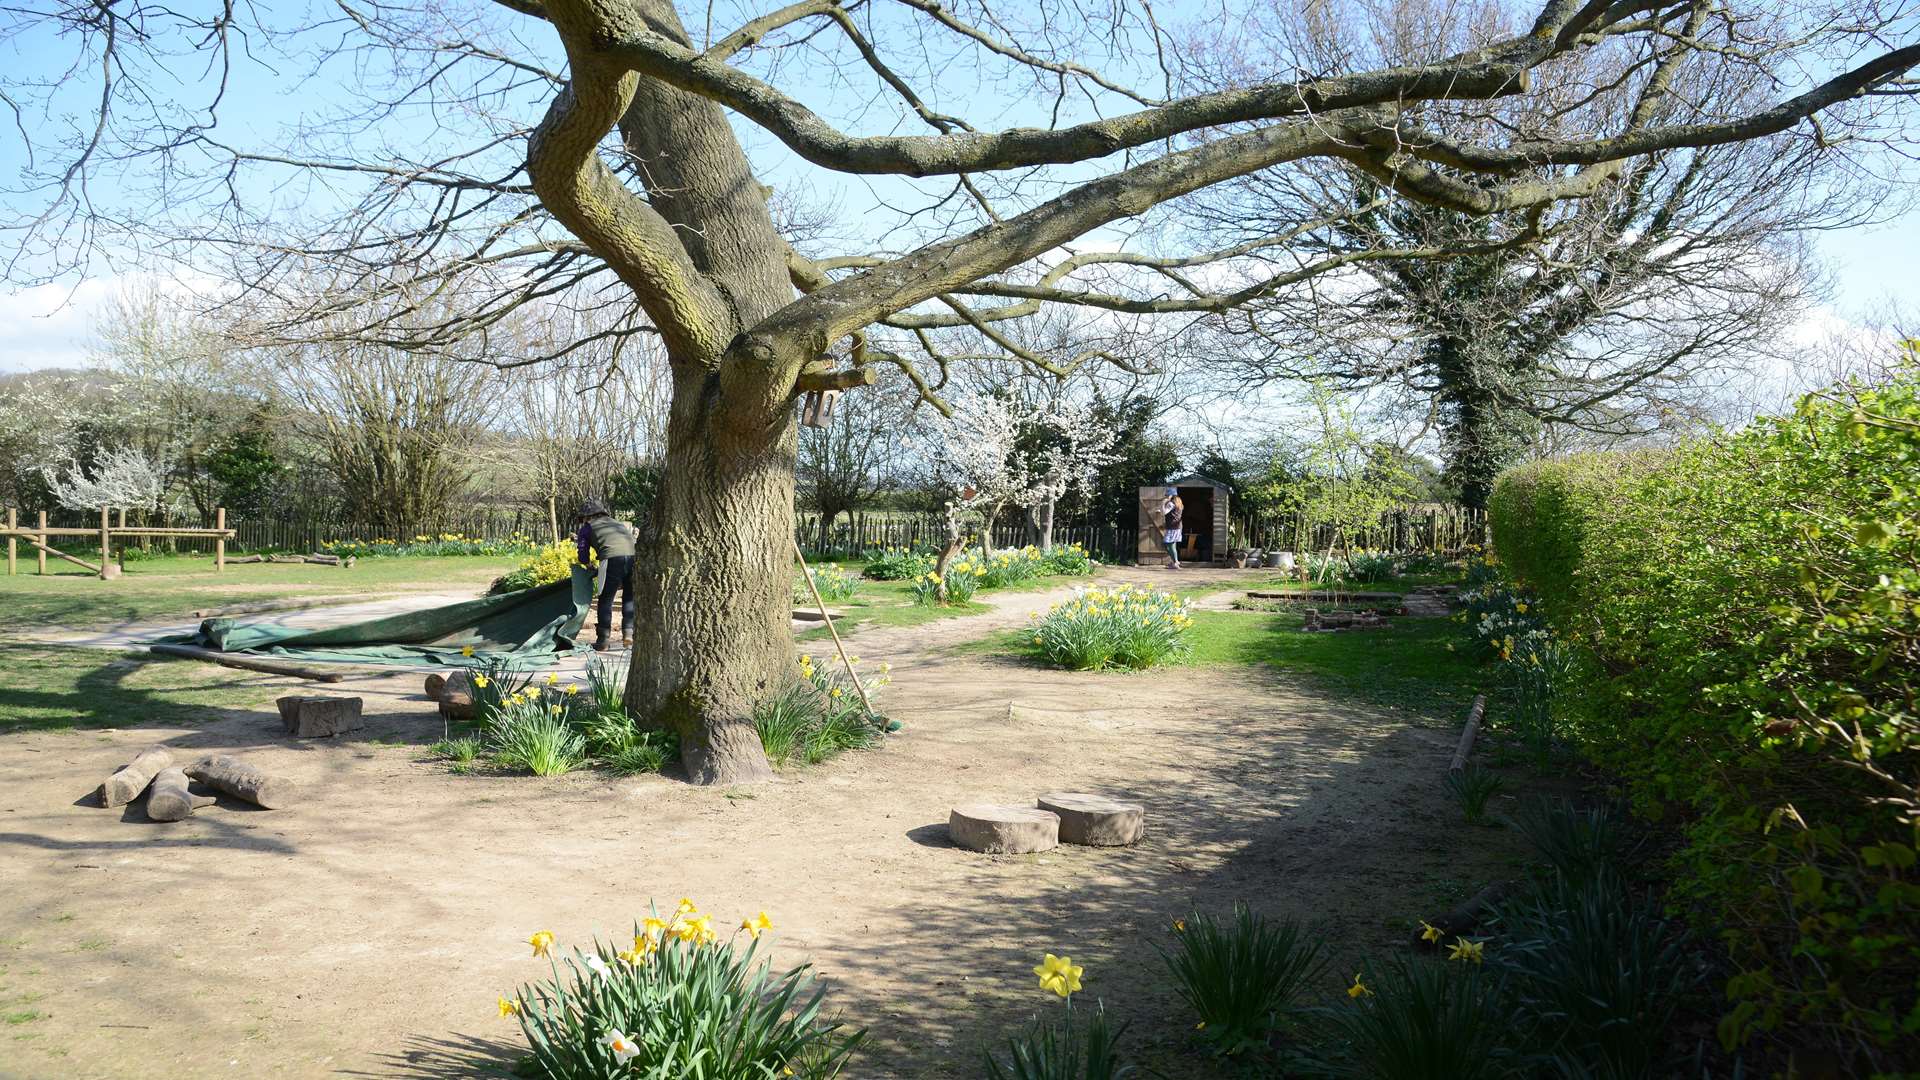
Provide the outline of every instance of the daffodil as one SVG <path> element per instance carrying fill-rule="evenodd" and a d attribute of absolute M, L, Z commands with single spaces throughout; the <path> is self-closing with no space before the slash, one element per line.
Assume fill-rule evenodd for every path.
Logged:
<path fill-rule="evenodd" d="M 1449 960 L 1460 960 L 1480 964 L 1484 962 L 1484 942 L 1471 942 L 1464 938 L 1457 938 L 1455 944 L 1450 947 Z"/>
<path fill-rule="evenodd" d="M 1186 924 L 1183 919 L 1174 920 L 1173 927 L 1174 932 L 1179 933 L 1185 932 Z"/>
<path fill-rule="evenodd" d="M 763 931 L 772 929 L 772 923 L 767 913 L 763 910 L 756 915 L 743 920 L 741 928 L 749 933 L 751 938 L 757 939 Z"/>
<path fill-rule="evenodd" d="M 570 696 L 579 694 L 581 692 L 581 688 L 578 683 L 568 685 L 565 692 Z"/>
<path fill-rule="evenodd" d="M 696 944 L 706 944 L 712 942 L 717 936 L 711 927 L 711 917 L 694 912 L 688 914 L 674 931 L 675 935 L 684 942 Z"/>
<path fill-rule="evenodd" d="M 602 1040 L 614 1055 L 617 1064 L 624 1065 L 639 1053 L 639 1046 L 632 1041 L 617 1028 L 609 1032 L 607 1036 Z"/>
<path fill-rule="evenodd" d="M 1431 942 L 1438 942 L 1445 936 L 1443 931 L 1422 920 L 1421 922 L 1422 932 L 1420 936 L 1422 941 Z"/>
<path fill-rule="evenodd" d="M 1049 953 L 1044 955 L 1043 963 L 1033 969 L 1042 989 L 1049 990 L 1064 998 L 1081 989 L 1081 976 L 1084 968 L 1072 964 L 1070 957 L 1059 956 Z"/>
<path fill-rule="evenodd" d="M 1528 611 L 1529 605 L 1524 602 L 1516 602 L 1515 609 L 1517 613 L 1524 614 Z"/>
<path fill-rule="evenodd" d="M 643 939 L 656 942 L 669 928 L 669 923 L 656 917 L 648 917 L 641 922 L 641 935 L 636 937 L 636 945 Z"/>
<path fill-rule="evenodd" d="M 475 649 L 472 645 L 466 645 L 461 648 L 461 655 L 464 657 L 473 657 Z"/>
<path fill-rule="evenodd" d="M 473 684 L 478 688 L 483 689 L 490 685 L 490 681 L 485 675 L 475 674 L 472 679 Z"/>
<path fill-rule="evenodd" d="M 543 930 L 531 935 L 527 942 L 532 946 L 534 956 L 538 957 L 548 955 L 554 939 L 553 933 Z"/>
<path fill-rule="evenodd" d="M 519 1005 L 513 1000 L 500 995 L 498 999 L 499 1016 L 504 1017 L 513 1016 L 519 1014 Z"/>
<path fill-rule="evenodd" d="M 557 672 L 549 672 L 546 677 L 546 684 L 550 686 L 557 685 L 559 681 L 559 677 Z"/>
<path fill-rule="evenodd" d="M 584 963 L 587 968 L 595 977 L 604 978 L 610 974 L 610 970 L 604 960 L 597 953 L 587 955 L 584 959 Z"/>
<path fill-rule="evenodd" d="M 1346 992 L 1350 999 L 1358 999 L 1365 996 L 1371 996 L 1373 992 L 1363 984 L 1360 973 L 1356 972 L 1353 983 Z"/>
<path fill-rule="evenodd" d="M 616 953 L 619 959 L 630 966 L 638 966 L 645 962 L 647 954 L 638 946 L 639 939 L 636 939 L 636 944 L 634 948 Z"/>

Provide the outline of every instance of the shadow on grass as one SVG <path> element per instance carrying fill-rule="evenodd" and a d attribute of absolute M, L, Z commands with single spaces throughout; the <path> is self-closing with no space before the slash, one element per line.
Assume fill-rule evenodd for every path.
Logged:
<path fill-rule="evenodd" d="M 382 1055 L 378 1066 L 370 1070 L 341 1070 L 339 1075 L 361 1077 L 457 1078 L 514 1076 L 513 1064 L 527 1054 L 524 1046 L 497 1039 L 460 1035 L 450 1035 L 445 1037 L 411 1036 L 400 1051 Z"/>

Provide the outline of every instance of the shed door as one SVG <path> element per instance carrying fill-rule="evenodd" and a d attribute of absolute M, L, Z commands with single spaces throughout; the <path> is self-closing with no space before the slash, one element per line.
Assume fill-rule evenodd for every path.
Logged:
<path fill-rule="evenodd" d="M 1165 563 L 1167 558 L 1162 540 L 1163 535 L 1161 506 L 1164 500 L 1164 486 L 1140 487 L 1139 528 L 1137 554 L 1137 562 L 1144 565 Z"/>

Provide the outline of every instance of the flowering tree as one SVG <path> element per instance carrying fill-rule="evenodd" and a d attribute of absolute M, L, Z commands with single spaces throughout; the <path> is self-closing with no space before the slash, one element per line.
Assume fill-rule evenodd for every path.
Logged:
<path fill-rule="evenodd" d="M 45 470 L 45 480 L 54 499 L 63 507 L 80 510 L 111 506 L 148 510 L 169 509 L 176 500 L 170 493 L 169 470 L 165 462 L 135 447 L 119 447 L 103 451 L 90 476 L 77 462 L 70 461 L 64 478 L 53 467 Z"/>
<path fill-rule="evenodd" d="M 1051 549 L 1056 505 L 1074 490 L 1088 490 L 1097 471 L 1115 460 L 1116 429 L 1099 421 L 1092 409 L 1057 400 L 1034 407 L 1001 397 L 977 396 L 956 401 L 950 415 L 937 416 L 927 423 L 932 451 L 940 471 L 963 491 L 958 507 L 982 511 L 989 527 L 1001 509 L 1010 504 L 1030 510 L 1040 524 L 1043 547 Z M 990 547 L 990 536 L 982 532 L 983 553 Z"/>

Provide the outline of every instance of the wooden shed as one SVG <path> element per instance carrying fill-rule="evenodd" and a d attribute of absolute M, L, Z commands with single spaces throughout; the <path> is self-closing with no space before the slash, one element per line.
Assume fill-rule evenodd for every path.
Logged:
<path fill-rule="evenodd" d="M 1167 558 L 1163 541 L 1163 504 L 1168 486 L 1177 489 L 1183 505 L 1183 538 L 1178 549 L 1182 564 L 1226 566 L 1229 553 L 1229 491 L 1222 483 L 1197 474 L 1191 474 L 1162 484 L 1139 489 L 1140 506 L 1137 562 L 1141 565 L 1167 565 Z"/>

